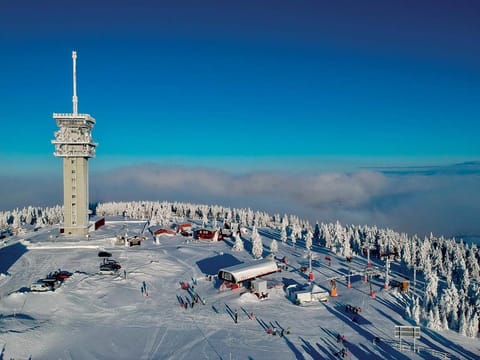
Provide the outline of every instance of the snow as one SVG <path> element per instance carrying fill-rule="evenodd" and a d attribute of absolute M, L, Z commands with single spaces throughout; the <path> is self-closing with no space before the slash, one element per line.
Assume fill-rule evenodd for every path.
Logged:
<path fill-rule="evenodd" d="M 336 277 L 339 296 L 314 306 L 298 307 L 287 298 L 283 288 L 270 288 L 268 300 L 262 301 L 244 289 L 220 291 L 216 280 L 210 281 L 205 275 L 227 265 L 224 261 L 251 262 L 253 258 L 249 251 L 233 251 L 234 238 L 216 242 L 186 242 L 183 236 L 165 238 L 157 245 L 151 236 L 139 246 L 125 247 L 111 242 L 126 224 L 121 221 L 109 222 L 107 217 L 107 224 L 88 239 L 57 237 L 58 228 L 47 226 L 37 231 L 5 239 L 0 255 L 4 276 L 0 276 L 0 345 L 3 349 L 1 358 L 36 359 L 334 359 L 343 346 L 335 340 L 338 333 L 345 335 L 350 359 L 417 359 L 435 357 L 430 353 L 398 350 L 393 328 L 397 325 L 412 325 L 404 317 L 406 299 L 403 295 L 383 289 L 382 279 L 373 279 L 374 299 L 370 296 L 370 284 L 355 280 L 348 289 L 345 277 L 349 265 L 360 271 L 367 265 L 364 257 L 354 257 L 352 264 L 315 244 L 311 250 L 322 260 L 327 254 L 332 260 L 331 267 L 324 261 L 315 261 L 313 267 L 316 285 L 329 289 L 331 279 Z M 449 354 L 450 358 L 475 359 L 480 352 L 479 338 L 468 338 L 451 331 L 435 331 L 422 327 L 422 336 L 417 341 L 417 346 Z M 297 269 L 307 262 L 304 248 L 279 241 L 277 259 L 287 256 L 289 269 L 264 277 L 270 285 L 279 282 L 305 284 L 308 276 Z M 56 269 L 68 270 L 74 274 L 53 292 L 39 293 L 28 291 L 31 284 Z M 102 259 L 97 256 L 99 250 L 109 251 L 122 266 L 117 275 L 98 275 L 98 269 Z M 206 303 L 196 303 L 187 309 L 180 307 L 179 298 L 189 298 L 188 291 L 181 288 L 181 281 L 191 282 L 194 277 L 197 281 L 194 289 Z M 361 307 L 361 321 L 352 322 L 352 313 L 344 311 L 347 304 Z M 145 222 L 128 222 L 128 234 L 141 234 Z M 289 327 L 290 333 L 282 337 L 268 334 L 267 329 L 274 325 L 278 332 Z M 262 237 L 270 242 L 278 233 L 262 227 Z M 412 345 L 412 340 L 403 340 L 404 348 Z M 238 311 L 238 324 L 233 321 L 234 311 Z M 141 295 L 144 281 L 148 296 Z M 382 340 L 378 345 L 371 341 L 377 336 Z M 243 234 L 242 238 L 249 243 L 250 236 Z M 128 273 L 125 280 L 123 269 Z"/>

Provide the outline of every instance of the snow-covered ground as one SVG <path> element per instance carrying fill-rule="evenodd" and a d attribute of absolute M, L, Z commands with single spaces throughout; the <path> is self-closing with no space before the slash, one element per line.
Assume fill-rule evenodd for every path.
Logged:
<path fill-rule="evenodd" d="M 271 286 L 268 300 L 261 301 L 244 289 L 220 291 L 216 280 L 210 281 L 206 275 L 216 274 L 218 268 L 232 265 L 237 261 L 252 261 L 249 235 L 244 235 L 246 251 L 232 251 L 233 240 L 214 242 L 187 242 L 183 236 L 163 237 L 157 245 L 150 236 L 141 246 L 128 248 L 114 244 L 113 239 L 124 227 L 123 222 L 108 222 L 88 240 L 57 237 L 58 228 L 49 227 L 17 237 L 8 237 L 0 251 L 1 271 L 7 274 L 0 277 L 0 345 L 3 349 L 0 359 L 302 359 L 339 359 L 339 353 L 346 345 L 349 359 L 411 359 L 434 358 L 446 354 L 451 358 L 479 359 L 480 342 L 450 331 L 436 332 L 422 327 L 421 338 L 416 342 L 421 352 L 415 353 L 406 349 L 413 344 L 411 340 L 402 341 L 404 348 L 400 351 L 394 332 L 395 325 L 412 325 L 404 317 L 405 308 L 402 295 L 383 289 L 383 278 L 374 279 L 372 285 L 375 297 L 371 296 L 370 283 L 364 282 L 362 276 L 352 277 L 352 287 L 348 289 L 345 275 L 351 270 L 360 272 L 366 267 L 366 259 L 357 256 L 351 264 L 323 249 L 313 247 L 315 258 L 313 262 L 315 283 L 329 290 L 331 278 L 337 279 L 338 296 L 330 298 L 328 303 L 302 307 L 293 304 L 286 296 L 283 287 L 274 284 L 307 283 L 307 276 L 298 269 L 308 264 L 304 248 L 279 241 L 277 258 L 288 257 L 288 269 L 265 277 Z M 58 269 L 74 272 L 55 292 L 38 293 L 29 291 L 30 284 Z M 98 275 L 100 259 L 97 255 L 100 250 L 108 250 L 123 267 L 117 275 Z M 182 280 L 191 283 L 197 278 L 195 290 L 204 301 L 186 309 L 180 306 L 179 298 L 190 299 L 188 292 L 181 287 Z M 260 229 L 266 255 L 272 237 L 280 238 L 269 229 Z M 145 225 L 141 222 L 128 223 L 128 234 L 139 234 Z M 353 314 L 345 310 L 345 304 L 361 307 L 357 323 L 352 320 Z M 267 329 L 275 326 L 279 333 L 275 336 L 267 333 Z M 346 336 L 345 346 L 335 338 L 338 334 Z M 288 328 L 290 332 L 281 337 L 280 331 Z M 234 322 L 234 311 L 238 311 L 238 323 Z M 376 345 L 372 341 L 376 336 L 381 340 Z M 331 266 L 325 259 L 326 255 L 332 259 Z M 145 283 L 148 297 L 142 289 Z"/>

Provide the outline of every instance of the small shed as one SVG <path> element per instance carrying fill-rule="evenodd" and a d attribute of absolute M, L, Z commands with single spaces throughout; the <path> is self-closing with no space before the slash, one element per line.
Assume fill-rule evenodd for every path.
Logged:
<path fill-rule="evenodd" d="M 127 240 L 130 247 L 133 246 L 140 246 L 142 242 L 145 238 L 143 236 L 139 236 L 135 235 L 136 236 L 128 237 Z"/>
<path fill-rule="evenodd" d="M 173 230 L 166 228 L 160 228 L 153 231 L 153 233 L 154 236 L 166 235 L 167 236 L 175 236 L 176 234 L 177 233 Z"/>
<path fill-rule="evenodd" d="M 177 226 L 177 232 L 181 234 L 183 236 L 187 236 L 185 237 L 191 236 L 193 235 L 192 224 L 190 223 L 183 223 L 178 225 Z"/>
<path fill-rule="evenodd" d="M 403 293 L 404 293 L 408 292 L 409 288 L 409 280 L 405 279 L 392 279 L 390 282 L 390 283 L 393 288 L 397 288 Z"/>
<path fill-rule="evenodd" d="M 102 218 L 95 219 L 94 226 L 94 230 L 96 230 L 101 227 L 105 225 L 105 217 L 100 217 Z"/>
<path fill-rule="evenodd" d="M 256 279 L 251 281 L 251 288 L 253 292 L 260 294 L 266 293 L 267 291 L 267 281 L 265 280 L 260 279 Z"/>
<path fill-rule="evenodd" d="M 296 285 L 291 285 L 287 287 L 287 294 L 291 301 L 299 305 L 310 303 L 319 302 L 326 302 L 329 298 L 329 294 L 327 290 L 322 288 L 317 285 L 313 283 L 302 286 Z"/>
<path fill-rule="evenodd" d="M 130 246 L 137 246 L 141 245 L 142 241 L 145 240 L 145 237 L 138 235 L 128 236 L 126 237 L 122 235 L 117 235 L 116 243 L 118 244 L 122 244 Z"/>
<path fill-rule="evenodd" d="M 194 239 L 199 240 L 207 240 L 216 241 L 223 240 L 223 237 L 221 232 L 217 230 L 211 229 L 201 228 L 199 229 L 195 229 L 194 233 L 193 234 Z"/>

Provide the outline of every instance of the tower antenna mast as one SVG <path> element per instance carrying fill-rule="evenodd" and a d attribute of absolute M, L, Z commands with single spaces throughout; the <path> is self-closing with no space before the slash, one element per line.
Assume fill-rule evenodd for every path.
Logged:
<path fill-rule="evenodd" d="M 73 69 L 73 95 L 72 99 L 73 105 L 73 114 L 78 114 L 78 101 L 76 85 L 76 61 L 77 55 L 76 51 L 72 51 Z"/>

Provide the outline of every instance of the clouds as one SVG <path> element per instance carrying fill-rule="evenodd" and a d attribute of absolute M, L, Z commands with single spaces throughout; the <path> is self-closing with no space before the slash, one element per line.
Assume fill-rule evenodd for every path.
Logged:
<path fill-rule="evenodd" d="M 476 222 L 480 208 L 480 175 L 479 166 L 469 166 L 467 171 L 463 168 L 434 169 L 416 168 L 366 170 L 351 172 L 301 172 L 257 171 L 244 174 L 239 174 L 206 167 L 180 167 L 147 164 L 138 166 L 130 166 L 91 174 L 90 201 L 139 200 L 165 200 L 224 205 L 230 207 L 240 207 L 266 211 L 270 213 L 295 214 L 312 222 L 333 222 L 337 220 L 345 224 L 365 224 L 392 228 L 398 231 L 423 234 L 431 232 L 445 235 L 468 234 L 480 234 L 480 226 Z M 54 182 L 43 179 L 0 177 L 1 208 L 6 209 L 27 205 L 53 205 L 61 202 L 60 179 L 55 178 Z"/>
<path fill-rule="evenodd" d="M 46 175 L 38 175 L 23 174 L 19 175 L 0 175 L 0 211 L 5 210 L 11 210 L 17 208 L 21 208 L 29 205 L 36 206 L 51 206 L 59 204 L 63 202 L 63 195 L 62 180 L 59 175 L 52 176 Z M 6 168 L 1 170 L 7 170 Z"/>
<path fill-rule="evenodd" d="M 369 202 L 371 198 L 384 192 L 387 184 L 385 176 L 379 173 L 364 171 L 350 174 L 338 173 L 314 174 L 301 173 L 293 174 L 278 172 L 255 172 L 238 175 L 219 170 L 206 168 L 163 167 L 153 164 L 141 166 L 127 167 L 104 173 L 92 180 L 99 197 L 104 197 L 109 200 L 117 198 L 119 195 L 145 193 L 150 198 L 157 195 L 180 194 L 190 194 L 197 198 L 203 198 L 205 202 L 211 203 L 215 199 L 230 199 L 237 203 L 241 203 L 246 207 L 258 206 L 262 203 L 268 206 L 268 201 L 283 201 L 287 203 L 298 203 L 312 208 L 335 207 L 357 208 Z"/>
<path fill-rule="evenodd" d="M 212 168 L 168 167 L 149 164 L 148 165 L 127 167 L 99 174 L 92 181 L 93 188 L 92 197 L 102 201 L 121 199 L 128 200 L 149 199 L 154 200 L 187 201 L 236 207 L 248 207 L 273 213 L 284 213 L 295 214 L 312 222 L 319 221 L 329 222 L 339 220 L 343 223 L 376 225 L 402 231 L 421 234 L 431 232 L 445 235 L 480 233 L 476 220 L 476 215 L 480 209 L 480 179 L 478 171 L 446 171 L 406 168 L 392 172 L 381 170 L 374 171 L 307 173 L 263 172 L 259 171 L 246 174 L 236 174 Z"/>

